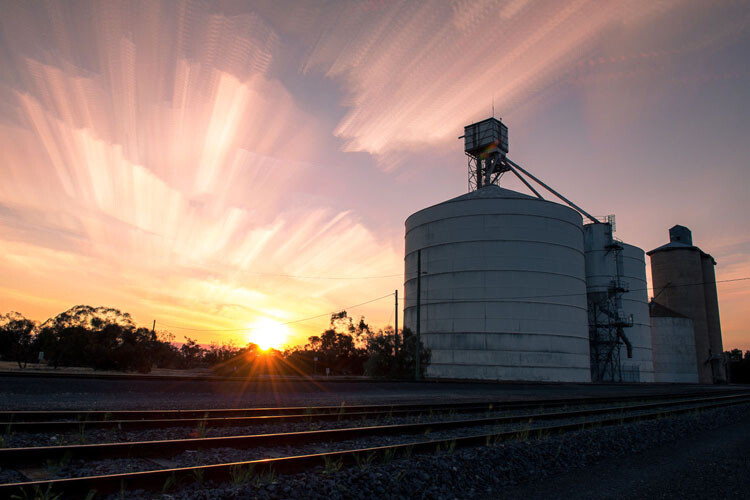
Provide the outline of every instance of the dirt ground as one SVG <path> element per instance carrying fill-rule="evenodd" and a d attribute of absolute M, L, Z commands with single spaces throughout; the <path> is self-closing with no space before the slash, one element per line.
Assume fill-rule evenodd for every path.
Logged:
<path fill-rule="evenodd" d="M 735 389 L 740 386 L 709 386 L 670 384 L 599 384 L 531 383 L 435 382 L 399 382 L 339 379 L 262 379 L 230 380 L 170 377 L 135 378 L 116 376 L 106 378 L 92 377 L 88 374 L 65 373 L 61 375 L 32 374 L 25 376 L 0 373 L 0 408 L 8 410 L 37 409 L 139 409 L 249 407 L 376 404 L 425 402 L 529 400 L 626 395 L 631 396 Z"/>

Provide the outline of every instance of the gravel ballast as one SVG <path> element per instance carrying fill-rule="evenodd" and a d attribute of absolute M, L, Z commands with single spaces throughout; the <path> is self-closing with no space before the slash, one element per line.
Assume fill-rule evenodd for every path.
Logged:
<path fill-rule="evenodd" d="M 320 469 L 305 473 L 273 477 L 257 477 L 241 484 L 211 484 L 195 485 L 162 494 L 127 492 L 126 498 L 141 499 L 152 498 L 188 500 L 272 498 L 331 499 L 364 498 L 494 498 L 502 495 L 504 491 L 526 481 L 539 480 L 551 475 L 596 464 L 607 458 L 635 455 L 658 445 L 688 439 L 691 434 L 748 420 L 750 404 L 706 410 L 700 413 L 640 422 L 614 427 L 601 427 L 538 440 L 532 439 L 494 444 L 487 446 L 426 455 L 414 455 L 408 459 L 397 459 L 388 464 L 374 463 L 333 472 Z"/>
<path fill-rule="evenodd" d="M 510 383 L 449 382 L 331 381 L 321 378 L 310 381 L 279 381 L 275 382 L 250 380 L 242 382 L 93 379 L 86 378 L 76 379 L 58 378 L 53 375 L 42 378 L 9 377 L 0 375 L 0 410 L 101 410 L 105 411 L 131 409 L 191 409 L 293 406 L 346 405 L 366 404 L 431 403 L 472 399 L 479 400 L 514 401 L 564 398 L 657 395 L 663 394 L 729 391 L 738 387 L 698 386 L 694 385 L 624 384 Z"/>
<path fill-rule="evenodd" d="M 496 417 L 556 413 L 574 410 L 582 410 L 602 408 L 615 408 L 624 410 L 644 402 L 631 402 L 620 406 L 612 404 L 571 406 L 559 407 L 462 413 L 454 411 L 427 413 L 416 415 L 385 415 L 372 418 L 340 416 L 335 420 L 317 420 L 312 415 L 309 421 L 287 422 L 267 422 L 260 420 L 251 424 L 232 426 L 210 425 L 201 426 L 200 423 L 190 426 L 131 430 L 103 429 L 87 428 L 85 423 L 79 423 L 77 431 L 43 432 L 19 432 L 20 426 L 11 424 L 4 429 L 2 447 L 10 448 L 36 446 L 49 446 L 141 441 L 206 437 L 297 432 L 315 430 L 350 428 L 356 427 L 405 424 L 476 419 Z"/>

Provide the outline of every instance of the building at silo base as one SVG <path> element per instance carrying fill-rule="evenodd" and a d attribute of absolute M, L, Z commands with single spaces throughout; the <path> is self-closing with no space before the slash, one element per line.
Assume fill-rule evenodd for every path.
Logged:
<path fill-rule="evenodd" d="M 653 301 L 650 306 L 652 349 L 655 382 L 664 383 L 699 383 L 698 376 L 695 347 L 693 321 L 688 318 Z"/>
<path fill-rule="evenodd" d="M 406 219 L 404 326 L 416 332 L 418 320 L 422 343 L 431 350 L 431 359 L 426 371 L 427 377 L 465 379 L 590 382 L 590 375 L 582 228 L 582 215 L 567 207 L 489 184 L 466 194 L 415 213 Z"/>
<path fill-rule="evenodd" d="M 723 356 L 718 304 L 714 270 L 715 260 L 693 244 L 691 231 L 687 227 L 676 225 L 669 230 L 670 242 L 649 252 L 651 263 L 655 302 L 692 320 L 694 332 L 695 362 L 700 383 L 721 383 L 726 381 L 726 372 Z"/>
<path fill-rule="evenodd" d="M 584 225 L 584 240 L 592 377 L 592 381 L 617 382 L 654 382 L 654 376 L 644 250 L 613 238 L 612 223 L 598 223 Z"/>

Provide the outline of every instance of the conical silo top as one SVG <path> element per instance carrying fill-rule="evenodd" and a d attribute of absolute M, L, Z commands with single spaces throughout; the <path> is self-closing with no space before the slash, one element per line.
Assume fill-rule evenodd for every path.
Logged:
<path fill-rule="evenodd" d="M 659 252 L 674 250 L 696 250 L 702 255 L 700 256 L 710 258 L 715 265 L 716 262 L 714 258 L 693 244 L 691 231 L 686 226 L 676 225 L 669 229 L 670 242 L 666 244 L 649 251 L 645 253 L 650 256 Z"/>
<path fill-rule="evenodd" d="M 457 197 L 448 200 L 442 203 L 448 203 L 478 199 L 490 199 L 494 198 L 513 199 L 526 199 L 543 201 L 538 198 L 515 191 L 501 187 L 495 184 L 491 184 Z"/>
<path fill-rule="evenodd" d="M 418 211 L 409 216 L 406 221 L 407 229 L 428 221 L 466 215 L 492 214 L 496 215 L 507 214 L 523 214 L 564 219 L 576 225 L 582 225 L 581 215 L 576 211 L 560 204 L 491 184 Z"/>

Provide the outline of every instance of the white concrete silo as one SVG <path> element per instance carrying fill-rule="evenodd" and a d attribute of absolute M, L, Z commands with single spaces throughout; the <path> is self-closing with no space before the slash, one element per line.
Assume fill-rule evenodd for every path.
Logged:
<path fill-rule="evenodd" d="M 421 340 L 431 351 L 431 361 L 427 369 L 427 376 L 443 378 L 590 382 L 589 350 L 582 218 L 579 213 L 565 206 L 491 185 L 487 185 L 464 195 L 414 213 L 406 221 L 404 326 L 416 331 L 417 283 L 420 279 Z M 418 258 L 421 262 L 421 276 L 416 275 Z"/>
<path fill-rule="evenodd" d="M 650 305 L 654 374 L 655 382 L 666 383 L 699 383 L 697 361 L 693 320 L 653 301 Z"/>
<path fill-rule="evenodd" d="M 648 294 L 645 269 L 645 252 L 641 249 L 614 239 L 610 222 L 584 225 L 584 238 L 590 335 L 592 340 L 591 350 L 592 358 L 592 381 L 654 382 L 650 321 L 648 305 Z M 608 330 L 612 335 L 612 347 L 618 350 L 608 357 L 606 339 Z M 616 334 L 618 327 L 623 335 L 618 338 Z"/>

